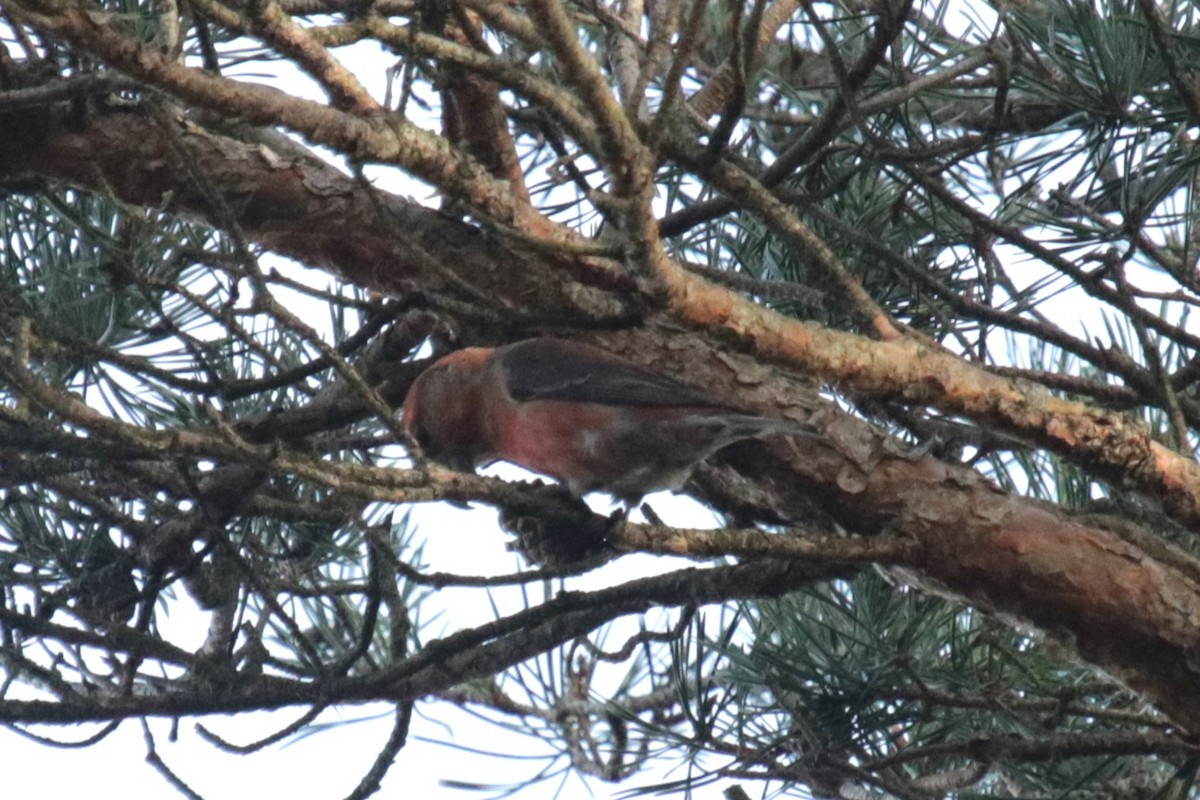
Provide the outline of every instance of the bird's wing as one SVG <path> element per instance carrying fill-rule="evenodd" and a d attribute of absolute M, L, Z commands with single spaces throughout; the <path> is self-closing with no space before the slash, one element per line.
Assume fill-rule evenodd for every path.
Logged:
<path fill-rule="evenodd" d="M 592 347 L 562 340 L 539 338 L 503 347 L 502 362 L 506 370 L 510 395 L 517 401 L 550 400 L 597 403 L 607 405 L 664 406 L 695 406 L 735 410 L 702 391 Z"/>

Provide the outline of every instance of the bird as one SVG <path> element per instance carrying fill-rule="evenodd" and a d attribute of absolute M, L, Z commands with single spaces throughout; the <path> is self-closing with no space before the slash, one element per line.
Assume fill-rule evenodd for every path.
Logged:
<path fill-rule="evenodd" d="M 788 435 L 816 436 L 813 426 L 788 419 L 764 416 L 724 402 L 704 391 L 600 349 L 577 342 L 542 336 L 493 348 L 475 347 L 460 349 L 441 358 L 417 377 L 407 394 L 402 411 L 402 427 L 428 459 L 465 473 L 500 459 L 556 479 L 577 496 L 601 490 L 634 505 L 645 495 L 660 490 L 680 491 L 698 464 L 738 440 Z"/>

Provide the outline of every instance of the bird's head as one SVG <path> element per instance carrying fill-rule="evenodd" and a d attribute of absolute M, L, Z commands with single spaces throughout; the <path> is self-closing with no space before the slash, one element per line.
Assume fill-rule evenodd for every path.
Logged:
<path fill-rule="evenodd" d="M 419 376 L 410 389 L 403 405 L 402 420 L 405 431 L 428 458 L 457 471 L 471 472 L 480 464 L 491 459 L 489 444 L 492 438 L 487 434 L 482 404 L 485 400 L 482 386 L 486 364 L 493 350 L 489 348 L 466 348 L 443 357 Z"/>

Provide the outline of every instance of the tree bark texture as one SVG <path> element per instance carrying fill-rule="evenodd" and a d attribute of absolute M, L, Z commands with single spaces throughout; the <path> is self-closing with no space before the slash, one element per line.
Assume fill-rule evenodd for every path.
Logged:
<path fill-rule="evenodd" d="M 766 459 L 756 444 L 753 459 L 727 455 L 785 517 L 809 514 L 813 505 L 852 533 L 872 536 L 885 532 L 910 542 L 900 562 L 927 580 L 996 611 L 1024 619 L 1070 643 L 1086 659 L 1129 683 L 1190 732 L 1200 732 L 1200 590 L 1187 558 L 1160 559 L 1116 532 L 1043 503 L 1007 495 L 972 471 L 925 456 L 897 453 L 867 427 L 816 398 L 811 378 L 855 384 L 865 369 L 859 353 L 830 351 L 810 376 L 742 356 L 712 339 L 683 335 L 652 316 L 624 329 L 640 310 L 627 283 L 580 280 L 596 272 L 564 270 L 565 255 L 530 248 L 455 218 L 370 188 L 324 163 L 282 157 L 270 148 L 245 143 L 157 111 L 103 110 L 79 117 L 53 109 L 29 108 L 0 114 L 0 181 L 43 180 L 106 195 L 122 202 L 162 209 L 240 232 L 248 241 L 380 292 L 421 295 L 486 311 L 490 307 L 528 314 L 532 324 L 582 315 L 598 323 L 592 340 L 605 348 L 711 389 L 749 407 L 815 418 L 825 426 L 827 441 L 798 448 L 775 444 Z M 383 686 L 373 696 L 411 696 L 451 685 L 418 672 Z M 1159 494 L 1185 523 L 1197 520 L 1187 492 L 1175 496 L 1167 485 Z M 681 536 L 659 550 L 706 555 L 703 538 Z M 706 490 L 717 503 L 736 504 L 737 488 L 715 480 Z M 921 401 L 925 385 L 867 387 Z M 1064 450 L 1089 433 L 1062 423 L 1056 435 Z M 941 370 L 925 375 L 926 385 L 956 383 L 962 376 Z M 483 662 L 490 671 L 520 659 L 510 654 Z M 588 612 L 580 610 L 571 622 L 582 633 L 590 626 Z M 902 358 L 906 350 L 875 350 L 875 358 Z M 150 713 L 178 714 L 189 710 L 173 705 Z M 1163 479 L 1186 484 L 1193 476 L 1184 473 Z M 482 673 L 463 667 L 454 681 Z M 212 711 L 239 710 L 235 702 Z M 768 540 L 759 556 L 772 553 Z"/>

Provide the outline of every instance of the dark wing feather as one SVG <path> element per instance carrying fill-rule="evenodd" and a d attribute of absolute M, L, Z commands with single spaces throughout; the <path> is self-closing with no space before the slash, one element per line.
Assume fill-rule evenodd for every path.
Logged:
<path fill-rule="evenodd" d="M 702 391 L 590 346 L 548 338 L 538 338 L 503 347 L 502 362 L 507 370 L 509 391 L 516 401 L 543 400 L 586 402 L 609 405 L 664 406 L 695 406 L 734 410 Z"/>

